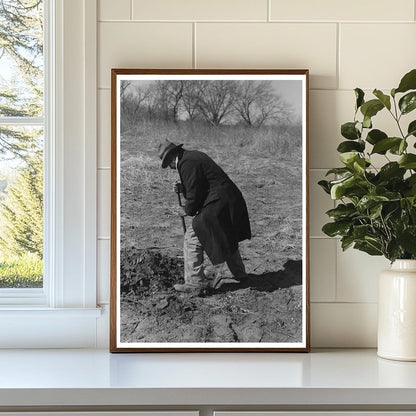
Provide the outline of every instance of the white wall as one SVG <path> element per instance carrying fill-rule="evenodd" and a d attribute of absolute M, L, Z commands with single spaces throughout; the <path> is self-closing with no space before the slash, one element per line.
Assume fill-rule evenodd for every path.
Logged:
<path fill-rule="evenodd" d="M 311 274 L 311 331 L 313 347 L 368 347 L 376 345 L 377 279 L 379 271 L 388 266 L 389 262 L 353 251 L 342 253 L 337 240 L 326 238 L 320 230 L 326 220 L 324 212 L 334 205 L 316 184 L 324 175 L 325 170 L 337 164 L 336 150 L 340 124 L 354 118 L 354 87 L 361 87 L 370 93 L 375 88 L 390 90 L 409 69 L 416 67 L 416 47 L 415 0 L 212 0 L 99 0 L 98 20 L 98 123 L 99 129 L 98 152 L 98 297 L 101 304 L 109 304 L 110 222 L 110 68 L 117 68 L 309 68 L 311 77 L 310 104 L 310 150 Z M 382 117 L 380 123 L 384 127 L 390 122 Z M 102 346 L 106 347 L 105 335 Z"/>

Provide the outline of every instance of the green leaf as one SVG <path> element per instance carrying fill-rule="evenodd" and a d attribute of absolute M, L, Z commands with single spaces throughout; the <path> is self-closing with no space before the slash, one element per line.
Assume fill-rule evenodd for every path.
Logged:
<path fill-rule="evenodd" d="M 372 128 L 372 124 L 371 117 L 367 116 L 364 116 L 363 123 L 362 122 L 363 128 Z"/>
<path fill-rule="evenodd" d="M 400 155 L 403 154 L 404 150 L 406 150 L 406 149 L 408 145 L 406 140 L 404 139 L 403 138 L 399 146 L 399 150 L 398 154 Z"/>
<path fill-rule="evenodd" d="M 388 150 L 395 146 L 400 146 L 400 144 L 402 140 L 401 138 L 392 137 L 391 139 L 390 137 L 381 140 L 376 143 L 371 153 L 373 154 L 377 153 L 378 154 L 385 154 L 387 150 Z"/>
<path fill-rule="evenodd" d="M 326 193 L 330 194 L 330 186 L 329 182 L 325 180 L 322 180 L 318 182 L 318 186 L 319 185 L 323 188 Z"/>
<path fill-rule="evenodd" d="M 373 220 L 374 220 L 380 217 L 382 212 L 383 206 L 383 204 L 379 203 L 378 203 L 370 209 L 370 213 L 369 218 Z"/>
<path fill-rule="evenodd" d="M 411 122 L 408 127 L 408 135 L 412 135 L 416 137 L 416 120 L 415 120 Z"/>
<path fill-rule="evenodd" d="M 341 181 L 335 184 L 331 187 L 331 198 L 335 200 L 340 198 L 345 195 L 346 190 L 350 188 L 355 186 L 357 184 L 358 180 L 356 177 L 352 176 L 351 177 L 344 179 Z"/>
<path fill-rule="evenodd" d="M 357 141 L 347 141 L 341 142 L 337 148 L 337 151 L 341 153 L 349 152 L 353 151 L 362 152 L 365 150 L 365 143 L 362 139 Z"/>
<path fill-rule="evenodd" d="M 406 196 L 415 196 L 416 194 L 416 174 L 413 174 L 405 180 L 406 183 L 408 187 L 408 189 L 406 193 Z M 416 221 L 415 222 L 416 224 Z"/>
<path fill-rule="evenodd" d="M 387 138 L 388 136 L 387 134 L 382 131 L 377 129 L 374 129 L 370 131 L 367 136 L 366 141 L 373 145 L 374 145 L 381 140 Z"/>
<path fill-rule="evenodd" d="M 347 250 L 349 248 L 353 245 L 354 241 L 354 237 L 347 235 L 348 236 L 343 236 L 341 240 L 341 246 L 343 251 Z"/>
<path fill-rule="evenodd" d="M 357 212 L 355 207 L 353 203 L 350 203 L 346 204 L 340 204 L 335 208 L 327 211 L 326 214 L 330 217 L 336 220 L 347 218 L 353 215 Z"/>
<path fill-rule="evenodd" d="M 395 162 L 389 162 L 382 167 L 379 172 L 378 175 L 381 181 L 388 181 L 392 179 L 390 178 L 396 177 L 402 179 L 406 171 L 405 169 L 400 167 L 399 163 Z"/>
<path fill-rule="evenodd" d="M 416 254 L 416 226 L 412 226 L 407 228 L 399 235 L 398 241 L 401 247 L 406 251 L 414 255 Z"/>
<path fill-rule="evenodd" d="M 397 259 L 402 257 L 402 251 L 398 242 L 395 238 L 388 243 L 387 248 L 387 253 L 386 257 L 391 261 L 395 261 Z"/>
<path fill-rule="evenodd" d="M 355 176 L 352 174 L 348 174 L 350 175 L 341 176 L 343 177 L 330 181 L 330 184 L 331 186 L 342 183 L 346 180 Z"/>
<path fill-rule="evenodd" d="M 365 94 L 363 90 L 359 88 L 355 88 L 356 102 L 356 111 L 358 111 L 358 110 L 364 102 L 364 96 Z"/>
<path fill-rule="evenodd" d="M 350 227 L 351 226 L 349 221 L 338 221 L 334 222 L 325 224 L 322 228 L 322 231 L 327 235 L 331 237 L 336 237 L 334 236 L 338 235 L 342 236 L 347 234 Z"/>
<path fill-rule="evenodd" d="M 406 199 L 407 199 L 409 203 L 413 208 L 416 207 L 416 195 L 413 194 L 413 195 L 407 197 Z M 411 213 L 413 216 L 414 211 L 412 208 Z M 416 220 L 416 217 L 415 218 Z"/>
<path fill-rule="evenodd" d="M 379 251 L 379 253 L 382 253 L 382 244 L 380 240 L 374 237 L 369 236 L 365 236 L 365 240 L 367 243 L 367 244 L 372 246 L 375 250 Z"/>
<path fill-rule="evenodd" d="M 390 98 L 389 96 L 384 94 L 381 90 L 374 89 L 373 94 L 381 101 L 385 108 L 386 107 L 389 111 L 391 108 L 391 103 Z"/>
<path fill-rule="evenodd" d="M 412 220 L 412 223 L 416 224 L 416 202 L 415 199 L 413 202 L 413 206 L 410 211 L 410 215 Z"/>
<path fill-rule="evenodd" d="M 379 111 L 383 109 L 384 107 L 383 103 L 381 102 L 377 99 L 373 99 L 364 103 L 361 107 L 361 111 L 364 116 L 365 117 L 370 118 L 376 115 Z"/>
<path fill-rule="evenodd" d="M 412 186 L 416 186 L 416 174 L 413 174 L 407 178 L 406 181 L 408 184 L 408 185 L 412 187 Z"/>
<path fill-rule="evenodd" d="M 360 158 L 359 154 L 356 152 L 346 152 L 339 155 L 339 157 L 340 161 L 347 166 L 352 167 L 354 162 Z"/>
<path fill-rule="evenodd" d="M 407 169 L 416 169 L 416 155 L 414 154 L 409 153 L 404 155 L 399 159 L 399 161 L 398 162 L 401 167 Z"/>
<path fill-rule="evenodd" d="M 384 218 L 386 222 L 391 220 L 392 222 L 396 222 L 396 219 L 400 211 L 399 204 L 397 203 L 393 203 L 388 205 L 387 205 L 385 210 L 384 217 Z"/>
<path fill-rule="evenodd" d="M 383 201 L 390 201 L 388 200 L 390 199 L 385 196 L 379 195 L 364 195 L 361 199 L 357 205 L 357 209 L 358 209 L 363 212 Z"/>
<path fill-rule="evenodd" d="M 399 101 L 399 107 L 402 114 L 406 114 L 412 111 L 416 108 L 416 92 L 411 92 L 403 96 Z"/>
<path fill-rule="evenodd" d="M 408 144 L 406 140 L 405 139 L 401 139 L 400 143 L 393 146 L 388 150 L 393 154 L 400 155 L 402 155 L 408 146 Z"/>
<path fill-rule="evenodd" d="M 357 225 L 359 226 L 355 226 L 352 232 L 353 237 L 357 240 L 364 240 L 367 235 L 372 234 L 373 230 L 371 226 L 369 225 Z"/>
<path fill-rule="evenodd" d="M 404 93 L 405 92 L 412 89 L 416 89 L 416 69 L 411 70 L 411 71 L 404 75 L 400 82 L 399 87 L 395 89 L 395 93 L 400 92 Z"/>
<path fill-rule="evenodd" d="M 391 90 L 390 95 L 394 98 L 396 93 L 396 89 L 394 88 L 392 89 Z"/>
<path fill-rule="evenodd" d="M 326 176 L 327 176 L 331 174 L 341 175 L 345 175 L 346 173 L 350 173 L 351 171 L 352 170 L 346 167 L 341 167 L 343 168 L 335 168 L 331 169 L 326 172 Z"/>
<path fill-rule="evenodd" d="M 381 249 L 375 247 L 371 244 L 368 242 L 356 242 L 354 246 L 354 248 L 367 253 L 367 254 L 375 256 L 383 254 L 381 250 Z"/>
<path fill-rule="evenodd" d="M 354 161 L 353 166 L 354 171 L 358 173 L 362 174 L 365 172 L 366 164 L 366 160 L 361 158 Z"/>
<path fill-rule="evenodd" d="M 361 135 L 359 129 L 357 129 L 357 123 L 355 122 L 348 122 L 341 125 L 341 135 L 347 139 L 350 140 L 355 140 L 361 137 Z"/>

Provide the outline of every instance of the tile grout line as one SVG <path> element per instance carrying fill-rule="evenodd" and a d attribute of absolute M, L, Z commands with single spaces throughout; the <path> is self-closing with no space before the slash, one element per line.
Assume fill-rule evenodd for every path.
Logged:
<path fill-rule="evenodd" d="M 271 22 L 271 0 L 267 0 L 267 22 Z"/>
<path fill-rule="evenodd" d="M 193 27 L 192 25 L 193 30 L 192 35 L 193 48 L 192 53 L 192 66 L 195 70 L 197 67 L 197 63 L 196 44 L 196 39 L 197 33 L 196 35 L 197 27 L 197 23 L 195 22 L 193 22 Z"/>
<path fill-rule="evenodd" d="M 341 43 L 340 45 L 341 37 L 341 32 L 340 34 L 341 28 L 341 24 L 337 22 L 337 33 L 336 37 L 337 47 L 337 51 L 336 60 L 337 60 L 336 64 L 337 84 L 337 90 L 339 89 L 340 85 L 340 73 L 341 61 L 340 63 L 341 55 Z"/>
<path fill-rule="evenodd" d="M 132 22 L 133 18 L 133 1 L 135 0 L 130 0 L 130 19 Z"/>
<path fill-rule="evenodd" d="M 340 244 L 340 240 L 336 240 L 336 244 L 334 244 L 334 253 L 333 253 L 335 261 L 335 273 L 334 280 L 335 278 L 334 285 L 334 302 L 337 303 L 338 303 L 338 294 L 337 296 L 338 290 L 338 255 L 337 257 L 338 249 L 338 244 Z"/>
<path fill-rule="evenodd" d="M 371 24 L 376 25 L 391 24 L 404 25 L 402 24 L 414 25 L 414 20 L 392 21 L 381 21 L 383 20 L 375 21 L 360 21 L 347 20 L 343 21 L 337 20 L 272 20 L 268 21 L 268 18 L 264 19 L 249 19 L 251 20 L 237 19 L 233 20 L 229 19 L 220 20 L 220 19 L 201 20 L 183 19 L 184 20 L 176 19 L 131 19 L 100 19 L 96 21 L 99 23 L 193 23 L 191 22 L 200 23 L 269 23 L 292 24 L 305 24 L 309 25 L 322 24 L 329 24 L 333 25 L 338 24 L 344 24 L 367 25 Z"/>
<path fill-rule="evenodd" d="M 206 20 L 198 19 L 200 20 L 192 19 L 133 19 L 105 19 L 97 20 L 97 23 L 105 24 L 108 23 L 116 23 L 135 24 L 139 23 L 143 24 L 146 23 L 160 23 L 173 24 L 196 23 L 209 23 L 213 24 L 220 23 L 228 24 L 233 23 L 251 23 L 255 24 L 260 23 L 267 23 L 267 18 L 265 19 L 255 19 L 245 20 L 241 19 L 229 20 L 224 20 L 216 19 Z M 292 21 L 272 21 L 278 23 L 292 23 L 297 24 L 308 23 L 313 24 L 317 22 Z M 328 23 L 332 24 L 335 22 L 321 22 L 324 23 Z"/>

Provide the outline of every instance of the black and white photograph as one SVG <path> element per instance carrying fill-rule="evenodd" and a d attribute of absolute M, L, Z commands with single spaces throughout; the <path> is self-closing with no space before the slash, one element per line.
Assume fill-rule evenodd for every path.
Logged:
<path fill-rule="evenodd" d="M 111 319 L 110 348 L 112 352 L 159 351 L 309 351 L 309 285 L 307 140 L 308 128 L 308 70 L 217 71 L 213 70 L 152 70 L 112 69 L 112 156 Z"/>

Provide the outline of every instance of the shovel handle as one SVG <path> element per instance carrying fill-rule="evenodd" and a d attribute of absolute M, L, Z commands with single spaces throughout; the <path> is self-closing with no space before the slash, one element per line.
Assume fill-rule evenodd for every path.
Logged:
<path fill-rule="evenodd" d="M 186 233 L 186 225 L 185 221 L 184 216 L 179 216 L 181 217 L 183 232 Z M 183 207 L 181 199 L 180 194 L 181 193 L 177 192 L 178 199 L 178 203 L 180 207 Z"/>
<path fill-rule="evenodd" d="M 183 206 L 182 203 L 181 199 L 180 194 L 179 192 L 175 192 L 177 193 L 178 201 L 179 206 L 182 207 Z"/>

